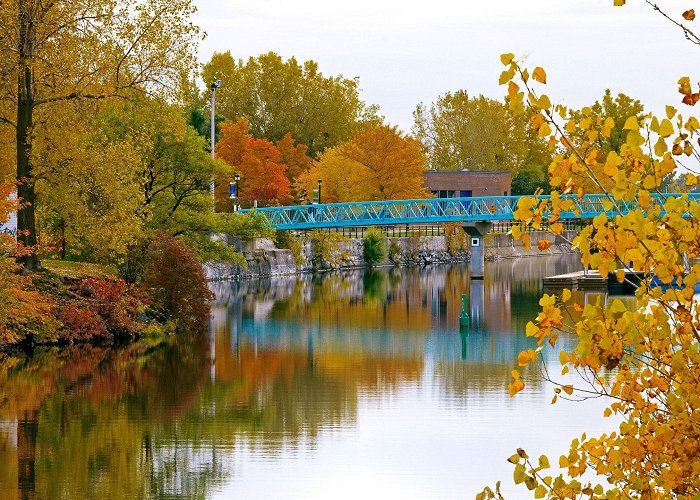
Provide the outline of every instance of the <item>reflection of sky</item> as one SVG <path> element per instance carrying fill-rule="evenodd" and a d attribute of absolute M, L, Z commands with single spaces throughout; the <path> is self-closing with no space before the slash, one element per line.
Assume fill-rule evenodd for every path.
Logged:
<path fill-rule="evenodd" d="M 506 387 L 518 352 L 534 346 L 522 333 L 526 323 L 536 315 L 541 278 L 545 273 L 564 272 L 576 264 L 570 259 L 525 259 L 488 264 L 486 281 L 470 283 L 459 274 L 437 270 L 394 276 L 394 280 L 372 277 L 372 297 L 367 297 L 367 279 L 362 285 L 362 271 L 344 276 L 344 285 L 332 288 L 346 295 L 334 305 L 331 297 L 318 297 L 323 291 L 319 282 L 304 282 L 301 302 L 292 300 L 295 288 L 287 279 L 278 290 L 272 280 L 256 290 L 254 283 L 230 285 L 244 290 L 226 290 L 227 304 L 219 303 L 215 311 L 216 335 L 225 335 L 232 351 L 251 346 L 256 350 L 306 352 L 309 359 L 332 358 L 373 359 L 421 359 L 422 373 L 418 379 L 366 391 L 360 386 L 356 418 L 321 430 L 311 448 L 271 455 L 239 445 L 235 455 L 236 475 L 221 491 L 220 498 L 472 498 L 483 486 L 502 479 L 510 498 L 525 497 L 525 491 L 512 487 L 512 467 L 505 459 L 522 446 L 532 455 L 549 454 L 551 463 L 556 464 L 559 455 L 567 451 L 570 440 L 585 431 L 591 436 L 610 430 L 610 423 L 601 418 L 604 401 L 550 404 L 552 389 L 541 381 L 535 368 L 526 371 L 527 388 L 517 398 L 509 398 Z M 334 318 L 351 318 L 377 310 L 385 312 L 387 302 L 404 301 L 406 306 L 395 308 L 405 316 L 371 326 L 334 322 Z M 472 328 L 460 336 L 458 324 L 462 293 L 468 293 Z M 558 350 L 548 349 L 544 353 L 551 371 L 558 372 Z M 382 370 L 383 365 L 357 362 L 357 370 Z M 432 318 L 427 325 L 413 321 L 423 312 Z M 569 348 L 574 340 L 563 337 L 560 346 Z M 324 306 L 313 305 L 325 298 Z"/>

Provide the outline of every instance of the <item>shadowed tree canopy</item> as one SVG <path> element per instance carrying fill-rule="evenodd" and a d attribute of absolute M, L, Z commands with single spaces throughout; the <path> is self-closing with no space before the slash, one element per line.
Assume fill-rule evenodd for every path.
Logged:
<path fill-rule="evenodd" d="M 248 59 L 235 61 L 230 52 L 214 54 L 203 70 L 203 77 L 207 85 L 219 79 L 224 83 L 216 92 L 216 111 L 232 121 L 241 116 L 247 119 L 252 136 L 276 142 L 290 132 L 294 139 L 308 148 L 308 154 L 312 156 L 349 138 L 360 123 L 369 120 L 376 120 L 377 107 L 366 106 L 359 96 L 359 79 L 340 76 L 325 76 L 319 71 L 317 63 L 311 60 L 301 64 L 293 57 L 287 60 L 272 52 Z M 207 90 L 205 100 L 210 95 Z"/>
<path fill-rule="evenodd" d="M 37 243 L 35 217 L 35 180 L 32 141 L 35 133 L 46 126 L 53 114 L 60 113 L 62 103 L 68 101 L 101 99 L 124 94 L 133 90 L 154 95 L 171 95 L 179 89 L 184 77 L 192 72 L 195 66 L 196 41 L 200 31 L 187 20 L 195 10 L 190 0 L 138 0 L 134 2 L 115 0 L 78 0 L 74 1 L 10 0 L 0 3 L 0 125 L 13 128 L 15 133 L 14 144 L 16 151 L 16 178 L 20 182 L 17 195 L 26 202 L 18 212 L 18 227 L 21 231 L 20 241 L 26 246 L 35 247 Z M 27 268 L 39 267 L 36 253 L 25 256 L 24 263 Z"/>

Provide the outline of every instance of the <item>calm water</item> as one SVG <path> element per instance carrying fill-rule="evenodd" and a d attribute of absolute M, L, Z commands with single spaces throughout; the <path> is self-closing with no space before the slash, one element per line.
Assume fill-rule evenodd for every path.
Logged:
<path fill-rule="evenodd" d="M 296 499 L 359 498 L 473 498 L 477 491 L 501 478 L 511 498 L 526 498 L 526 491 L 512 487 L 512 467 L 506 460 L 520 445 L 534 456 L 548 452 L 553 464 L 574 436 L 608 431 L 613 423 L 602 418 L 602 402 L 549 404 L 553 393 L 534 368 L 526 373 L 528 388 L 516 398 L 508 398 L 506 387 L 518 352 L 533 345 L 523 335 L 525 323 L 536 315 L 541 276 L 576 269 L 576 258 L 553 256 L 487 264 L 486 280 L 470 283 L 466 269 L 459 267 L 412 270 L 380 270 L 213 285 L 217 294 L 208 338 L 181 337 L 137 344 L 119 350 L 91 347 L 36 352 L 32 358 L 0 355 L 0 498 L 119 498 L 273 498 Z M 458 320 L 462 293 L 469 293 L 472 327 L 467 335 L 459 333 Z M 545 353 L 551 370 L 557 372 L 559 351 Z"/>

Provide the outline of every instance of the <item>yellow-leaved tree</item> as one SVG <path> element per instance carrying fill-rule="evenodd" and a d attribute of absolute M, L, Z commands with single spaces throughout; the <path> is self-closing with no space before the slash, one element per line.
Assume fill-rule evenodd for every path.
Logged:
<path fill-rule="evenodd" d="M 176 97 L 183 79 L 194 71 L 196 46 L 199 30 L 188 19 L 195 9 L 190 0 L 77 0 L 73 1 L 9 0 L 0 3 L 0 127 L 9 127 L 13 131 L 16 175 L 18 196 L 23 202 L 18 212 L 19 241 L 27 248 L 34 249 L 37 244 L 36 217 L 36 160 L 32 151 L 33 138 L 44 129 L 51 118 L 61 114 L 61 105 L 69 101 L 88 101 L 109 98 L 113 96 L 127 97 L 132 92 L 159 95 L 171 100 Z M 37 255 L 33 250 L 22 258 L 24 266 L 29 269 L 40 267 Z"/>
<path fill-rule="evenodd" d="M 587 185 L 603 194 L 602 213 L 591 220 L 572 243 L 581 253 L 581 263 L 622 282 L 631 269 L 644 276 L 636 291 L 636 308 L 629 309 L 619 300 L 582 304 L 573 300 L 570 290 L 541 297 L 539 315 L 527 325 L 525 335 L 535 338 L 539 347 L 518 354 L 519 367 L 545 362 L 539 353 L 545 348 L 558 348 L 557 337 L 563 333 L 579 338 L 575 348 L 560 351 L 561 376 L 545 369 L 545 377 L 554 384 L 554 397 L 605 397 L 610 401 L 604 416 L 614 416 L 620 421 L 618 430 L 595 437 L 584 435 L 572 441 L 570 449 L 558 458 L 559 472 L 553 472 L 546 456 L 533 461 L 522 448 L 508 459 L 515 465 L 514 480 L 531 490 L 535 498 L 700 498 L 700 312 L 694 291 L 700 277 L 700 264 L 695 262 L 700 252 L 699 199 L 688 193 L 699 181 L 692 171 L 680 170 L 679 158 L 700 159 L 697 147 L 700 125 L 698 118 L 667 105 L 664 116 L 630 116 L 622 126 L 626 136 L 618 151 L 612 149 L 601 155 L 599 138 L 611 138 L 616 123 L 587 107 L 573 118 L 568 109 L 541 92 L 548 79 L 543 68 L 528 69 L 510 53 L 500 56 L 505 67 L 499 83 L 506 85 L 512 111 L 533 113 L 532 124 L 557 154 L 549 167 L 551 197 L 536 196 L 520 199 L 515 216 L 522 224 L 512 230 L 515 237 L 522 237 L 524 226 L 539 227 L 546 221 L 551 232 L 561 234 L 563 227 L 558 221 L 561 211 L 581 211 Z M 668 195 L 659 188 L 676 173 L 683 173 L 686 193 Z M 694 104 L 700 96 L 687 77 L 678 80 L 684 104 Z M 514 369 L 510 392 L 513 396 L 525 387 L 519 371 Z M 501 498 L 500 491 L 487 488 L 476 498 Z M 573 384 L 563 377 L 571 370 L 583 376 Z M 682 17 L 689 22 L 694 16 L 686 11 Z"/>
<path fill-rule="evenodd" d="M 371 124 L 364 125 L 347 141 L 325 151 L 320 157 L 317 163 L 299 175 L 296 185 L 297 189 L 310 194 L 316 188 L 318 179 L 322 181 L 322 201 L 328 203 L 335 202 L 424 198 L 429 195 L 424 185 L 424 173 L 427 160 L 418 141 L 401 133 L 395 126 Z"/>

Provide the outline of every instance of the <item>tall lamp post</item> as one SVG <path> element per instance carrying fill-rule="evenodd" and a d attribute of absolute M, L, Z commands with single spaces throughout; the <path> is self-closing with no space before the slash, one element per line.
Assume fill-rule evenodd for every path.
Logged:
<path fill-rule="evenodd" d="M 240 176 L 237 172 L 234 177 L 235 183 L 235 191 L 236 197 L 235 204 L 236 210 L 237 212 L 240 208 L 240 197 L 239 188 Z"/>
<path fill-rule="evenodd" d="M 318 179 L 318 204 L 321 204 L 321 193 L 322 183 L 322 179 Z"/>
<path fill-rule="evenodd" d="M 210 117 L 211 125 L 211 156 L 213 160 L 215 157 L 215 132 L 216 128 L 215 117 L 215 97 L 216 89 L 222 85 L 222 80 L 217 80 L 210 85 L 211 93 L 211 119 Z M 212 201 L 215 207 L 215 182 L 213 176 L 210 185 L 210 190 L 212 198 Z"/>

